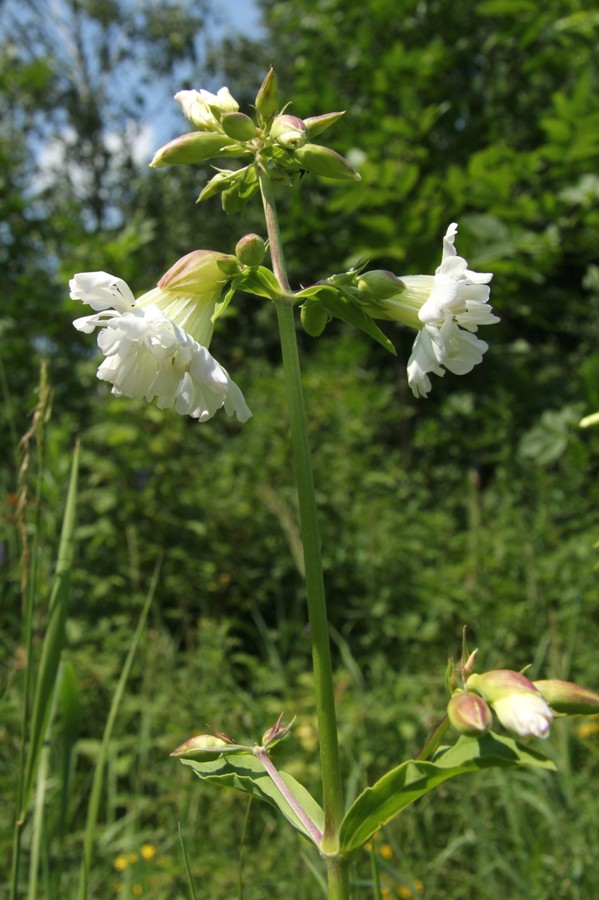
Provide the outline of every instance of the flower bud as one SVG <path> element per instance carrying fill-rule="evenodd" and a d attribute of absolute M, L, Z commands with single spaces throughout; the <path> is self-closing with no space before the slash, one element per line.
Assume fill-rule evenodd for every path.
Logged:
<path fill-rule="evenodd" d="M 361 176 L 356 172 L 342 156 L 331 149 L 317 144 L 308 143 L 293 152 L 293 157 L 300 167 L 321 176 L 343 180 L 360 180 Z"/>
<path fill-rule="evenodd" d="M 224 258 L 236 261 L 235 257 L 214 251 L 204 250 L 195 250 L 180 259 L 162 276 L 157 286 L 164 291 L 170 291 L 191 296 L 198 294 L 204 295 L 213 292 L 219 296 L 228 278 L 223 272 L 220 264 Z"/>
<path fill-rule="evenodd" d="M 270 137 L 276 141 L 280 146 L 290 150 L 294 150 L 302 147 L 306 144 L 307 138 L 307 129 L 302 119 L 292 115 L 285 114 L 276 117 L 270 131 Z"/>
<path fill-rule="evenodd" d="M 219 156 L 219 152 L 230 143 L 230 139 L 227 135 L 220 133 L 198 131 L 184 134 L 163 145 L 155 154 L 150 164 L 151 167 L 160 167 L 178 164 L 193 164 L 205 161 L 211 158 Z"/>
<path fill-rule="evenodd" d="M 392 272 L 384 270 L 373 270 L 362 274 L 358 277 L 357 284 L 359 292 L 365 295 L 367 299 L 382 300 L 387 299 L 400 293 L 405 289 L 403 282 L 396 276 Z"/>
<path fill-rule="evenodd" d="M 591 690 L 570 682 L 550 679 L 533 682 L 534 686 L 538 689 L 551 708 L 559 713 L 575 715 L 591 715 L 599 712 L 599 694 Z"/>
<path fill-rule="evenodd" d="M 207 761 L 217 758 L 230 747 L 236 747 L 221 738 L 208 734 L 200 734 L 188 740 L 181 745 L 174 751 L 170 755 L 174 757 L 192 759 L 200 761 Z"/>
<path fill-rule="evenodd" d="M 553 714 L 546 701 L 531 681 L 522 674 L 511 670 L 494 670 L 481 675 L 473 674 L 466 680 L 466 688 L 480 694 L 492 707 L 502 725 L 507 729 L 526 739 L 533 736 L 544 738 L 548 737 Z"/>
<path fill-rule="evenodd" d="M 216 263 L 220 271 L 229 278 L 239 274 L 240 270 L 239 260 L 235 256 L 229 255 L 225 255 L 218 258 Z"/>
<path fill-rule="evenodd" d="M 256 127 L 252 119 L 243 113 L 235 112 L 224 113 L 221 119 L 221 125 L 224 131 L 228 136 L 237 141 L 246 141 L 251 140 L 257 135 Z"/>
<path fill-rule="evenodd" d="M 341 111 L 337 112 L 333 112 L 314 117 L 309 117 L 303 120 L 307 130 L 309 139 L 311 139 L 322 133 L 329 127 L 337 122 L 341 117 L 345 115 L 345 111 Z"/>
<path fill-rule="evenodd" d="M 264 122 L 268 122 L 275 114 L 279 107 L 279 103 L 276 74 L 271 66 L 258 92 L 255 103 L 255 107 L 259 115 Z"/>
<path fill-rule="evenodd" d="M 259 236 L 255 234 L 247 234 L 238 241 L 235 250 L 236 255 L 240 262 L 248 266 L 257 266 L 261 264 L 264 259 L 266 250 L 264 240 Z"/>
<path fill-rule="evenodd" d="M 327 311 L 319 302 L 309 300 L 301 306 L 300 315 L 302 325 L 305 331 L 312 337 L 318 337 L 324 330 L 328 322 L 330 317 Z"/>
<path fill-rule="evenodd" d="M 448 703 L 447 712 L 450 722 L 460 733 L 474 736 L 484 733 L 492 727 L 492 714 L 490 708 L 482 697 L 470 692 L 460 692 L 453 695 Z"/>

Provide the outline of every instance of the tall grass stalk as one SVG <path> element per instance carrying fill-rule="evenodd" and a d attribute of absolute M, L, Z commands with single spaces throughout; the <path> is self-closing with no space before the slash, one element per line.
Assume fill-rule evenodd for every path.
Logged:
<path fill-rule="evenodd" d="M 88 883 L 93 854 L 93 848 L 98 818 L 100 800 L 104 783 L 104 774 L 109 753 L 114 725 L 125 690 L 133 661 L 140 642 L 157 585 L 161 561 L 158 560 L 131 644 L 113 697 L 96 764 L 88 806 L 84 836 L 83 856 L 80 870 L 78 900 L 86 900 L 88 893 Z"/>
<path fill-rule="evenodd" d="M 23 641 L 26 652 L 26 662 L 23 690 L 20 751 L 18 764 L 16 813 L 13 834 L 12 862 L 9 894 L 10 900 L 15 900 L 18 890 L 21 862 L 21 844 L 23 829 L 28 812 L 55 689 L 65 634 L 66 612 L 70 591 L 70 579 L 74 550 L 74 535 L 79 459 L 79 446 L 74 450 L 58 552 L 56 570 L 47 610 L 48 622 L 42 641 L 39 665 L 35 668 L 33 656 L 34 624 L 38 591 L 37 567 L 39 550 L 40 516 L 42 495 L 45 428 L 50 408 L 50 390 L 47 382 L 45 366 L 41 368 L 38 400 L 33 416 L 32 425 L 19 444 L 22 454 L 19 471 L 19 488 L 17 506 L 17 521 L 21 539 L 21 581 L 23 612 Z M 27 512 L 29 507 L 28 494 L 28 474 L 31 457 L 31 443 L 35 439 L 37 451 L 37 461 L 33 532 L 31 544 L 28 535 Z"/>

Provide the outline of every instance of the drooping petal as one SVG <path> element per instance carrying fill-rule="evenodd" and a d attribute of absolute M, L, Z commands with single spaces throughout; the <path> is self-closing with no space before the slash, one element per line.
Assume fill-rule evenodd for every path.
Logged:
<path fill-rule="evenodd" d="M 123 313 L 134 306 L 135 299 L 129 287 L 123 279 L 111 275 L 102 271 L 76 274 L 69 282 L 70 298 L 81 300 L 89 305 L 97 312 L 112 309 Z"/>
<path fill-rule="evenodd" d="M 482 362 L 483 355 L 488 348 L 488 344 L 468 331 L 464 331 L 449 317 L 440 330 L 444 351 L 442 362 L 446 369 L 457 375 L 464 375 L 471 371 L 474 367 Z"/>
<path fill-rule="evenodd" d="M 416 336 L 407 368 L 408 378 L 408 383 L 415 397 L 426 397 L 431 388 L 431 383 L 428 374 L 433 373 L 441 377 L 445 374 L 439 362 L 439 356 L 443 356 L 443 349 L 440 343 L 440 336 L 437 329 L 425 327 Z"/>

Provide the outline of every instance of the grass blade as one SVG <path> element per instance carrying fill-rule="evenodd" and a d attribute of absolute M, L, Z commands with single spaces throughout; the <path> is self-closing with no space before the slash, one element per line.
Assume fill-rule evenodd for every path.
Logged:
<path fill-rule="evenodd" d="M 80 871 L 79 888 L 78 896 L 79 900 L 86 900 L 88 894 L 87 887 L 93 852 L 93 844 L 98 818 L 100 799 L 104 781 L 104 775 L 114 724 L 124 693 L 133 660 L 142 636 L 151 604 L 157 584 L 160 562 L 156 567 L 146 599 L 113 697 L 96 764 L 88 808 L 84 838 L 83 857 Z"/>

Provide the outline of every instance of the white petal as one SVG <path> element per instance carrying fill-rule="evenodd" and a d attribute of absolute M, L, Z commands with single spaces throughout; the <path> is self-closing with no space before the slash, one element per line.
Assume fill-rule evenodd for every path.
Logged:
<path fill-rule="evenodd" d="M 449 225 L 443 240 L 443 258 L 454 256 L 456 252 L 454 245 L 458 227 L 457 223 L 454 222 Z"/>
<path fill-rule="evenodd" d="M 430 324 L 436 322 L 440 323 L 444 321 L 448 310 L 452 309 L 458 299 L 459 293 L 459 287 L 457 282 L 444 274 L 435 275 L 432 289 L 428 299 L 421 308 L 418 314 L 419 320 L 425 324 Z"/>
<path fill-rule="evenodd" d="M 442 353 L 442 348 L 439 343 L 440 336 L 437 329 L 423 328 L 418 334 L 414 342 L 411 355 L 407 365 L 408 381 L 409 385 L 415 397 L 426 397 L 431 388 L 431 384 L 428 374 L 432 372 L 442 378 L 444 372 L 439 363 L 439 357 Z"/>
<path fill-rule="evenodd" d="M 113 309 L 119 312 L 124 312 L 132 308 L 135 302 L 133 294 L 124 280 L 105 272 L 101 271 L 76 274 L 69 282 L 71 298 L 81 300 L 87 303 L 96 311 L 101 311 Z"/>
<path fill-rule="evenodd" d="M 482 362 L 483 355 L 488 348 L 487 344 L 468 331 L 463 331 L 449 318 L 441 330 L 445 353 L 442 363 L 448 370 L 457 375 L 464 375 L 471 371 L 474 367 Z"/>
<path fill-rule="evenodd" d="M 229 386 L 229 390 L 224 403 L 224 409 L 228 416 L 235 416 L 241 423 L 245 423 L 248 419 L 252 417 L 252 413 L 246 402 L 242 392 L 235 382 L 231 380 Z"/>
<path fill-rule="evenodd" d="M 517 693 L 496 701 L 492 704 L 496 714 L 503 726 L 507 729 L 514 732 L 523 738 L 536 737 L 544 738 L 548 737 L 553 717 L 552 712 L 541 694 L 525 693 Z"/>

